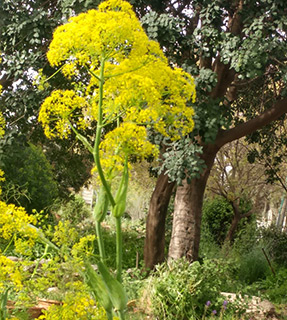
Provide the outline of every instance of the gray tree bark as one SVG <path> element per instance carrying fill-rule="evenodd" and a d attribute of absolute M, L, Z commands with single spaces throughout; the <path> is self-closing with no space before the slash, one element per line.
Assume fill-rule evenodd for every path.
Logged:
<path fill-rule="evenodd" d="M 207 167 L 198 179 L 193 179 L 189 185 L 185 180 L 182 186 L 177 187 L 173 217 L 173 227 L 168 256 L 169 259 L 177 259 L 185 256 L 190 262 L 198 259 L 202 213 L 202 206 L 204 193 L 206 185 L 218 148 L 212 145 L 204 149 L 204 159 Z"/>

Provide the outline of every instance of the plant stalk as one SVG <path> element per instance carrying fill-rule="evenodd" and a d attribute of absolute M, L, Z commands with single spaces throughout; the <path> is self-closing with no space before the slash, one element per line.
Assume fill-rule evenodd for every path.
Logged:
<path fill-rule="evenodd" d="M 94 147 L 94 154 L 93 152 L 94 159 L 97 169 L 101 182 L 107 193 L 110 202 L 113 208 L 114 204 L 115 206 L 115 201 L 111 193 L 111 191 L 107 182 L 104 175 L 100 161 L 99 147 L 101 138 L 101 134 L 103 123 L 103 114 L 102 110 L 103 100 L 103 96 L 104 74 L 104 69 L 105 61 L 103 58 L 101 62 L 99 81 L 99 93 L 98 114 L 98 121 L 97 125 L 95 142 Z"/>
<path fill-rule="evenodd" d="M 106 263 L 104 262 L 105 258 L 105 253 L 103 240 L 101 224 L 99 221 L 95 221 L 96 230 L 98 246 L 99 250 L 100 258 L 103 263 Z"/>
<path fill-rule="evenodd" d="M 121 221 L 121 217 L 116 217 L 116 257 L 117 275 L 117 279 L 121 284 L 122 280 L 122 236 Z"/>

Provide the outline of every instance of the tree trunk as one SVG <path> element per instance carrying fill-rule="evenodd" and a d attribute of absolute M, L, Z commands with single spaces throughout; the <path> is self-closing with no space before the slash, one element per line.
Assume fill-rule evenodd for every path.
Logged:
<path fill-rule="evenodd" d="M 234 215 L 230 226 L 227 234 L 225 240 L 225 242 L 231 242 L 234 236 L 236 230 L 238 226 L 239 222 L 241 219 L 241 217 L 236 215 Z"/>
<path fill-rule="evenodd" d="M 146 225 L 146 235 L 144 247 L 144 260 L 146 268 L 153 269 L 155 265 L 164 261 L 165 237 L 165 223 L 168 206 L 175 184 L 174 182 L 170 183 L 168 176 L 163 173 L 158 177 L 156 185 L 151 198 L 148 215 Z"/>
<path fill-rule="evenodd" d="M 194 219 L 188 219 L 186 223 L 187 226 L 186 231 L 190 227 L 194 235 L 193 240 L 189 242 L 187 251 L 183 245 L 181 250 L 175 250 L 176 246 L 180 245 L 180 238 L 177 242 L 177 229 L 183 225 L 177 217 L 178 211 L 182 212 L 182 209 L 178 210 L 175 206 L 174 217 L 174 223 L 177 223 L 178 227 L 174 227 L 170 248 L 170 252 L 169 256 L 172 257 L 174 251 L 177 255 L 182 256 L 188 253 L 190 259 L 197 259 L 199 246 L 203 196 L 207 180 L 217 152 L 224 144 L 236 140 L 253 132 L 263 127 L 273 121 L 277 119 L 282 115 L 287 112 L 287 98 L 283 98 L 275 101 L 273 106 L 251 120 L 244 122 L 230 129 L 226 130 L 220 129 L 213 145 L 204 146 L 202 157 L 208 167 L 203 173 L 199 179 L 194 179 L 191 185 L 184 184 L 182 188 L 186 188 L 186 194 L 190 194 L 190 201 L 182 203 L 181 207 L 185 208 L 186 214 L 181 216 L 184 217 L 194 214 Z M 152 268 L 158 263 L 164 261 L 164 236 L 166 211 L 174 184 L 171 187 L 168 183 L 168 179 L 160 176 L 157 183 L 155 190 L 152 196 L 146 227 L 146 236 L 144 252 L 146 268 Z M 184 190 L 179 190 L 177 198 L 177 206 L 179 206 L 181 196 L 185 194 Z M 191 186 L 195 190 L 188 190 Z"/>
<path fill-rule="evenodd" d="M 214 162 L 215 157 L 218 150 L 214 144 L 204 148 L 202 157 L 205 161 L 207 167 L 199 178 L 192 180 L 189 185 L 185 180 L 182 185 L 177 188 L 173 218 L 173 226 L 171 240 L 169 248 L 169 259 L 177 259 L 185 256 L 190 262 L 198 259 L 202 213 L 202 208 L 203 198 L 207 180 L 209 176 L 211 168 Z"/>
<path fill-rule="evenodd" d="M 236 200 L 232 201 L 229 202 L 232 206 L 234 215 L 229 229 L 227 235 L 225 239 L 226 242 L 231 242 L 234 236 L 236 230 L 240 221 L 243 219 L 251 216 L 253 211 L 252 210 L 252 209 L 245 213 L 241 213 L 240 210 L 239 203 L 236 203 Z"/>
<path fill-rule="evenodd" d="M 286 195 L 284 198 L 282 207 L 278 214 L 277 223 L 277 228 L 281 231 L 283 229 L 284 219 L 286 214 L 287 206 L 287 200 Z"/>

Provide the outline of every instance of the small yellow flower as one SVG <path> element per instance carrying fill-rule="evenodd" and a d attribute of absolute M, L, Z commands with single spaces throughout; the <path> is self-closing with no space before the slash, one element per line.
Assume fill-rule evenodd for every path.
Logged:
<path fill-rule="evenodd" d="M 147 137 L 147 130 L 153 130 L 172 140 L 180 139 L 191 132 L 194 126 L 193 118 L 194 112 L 192 108 L 187 106 L 190 102 L 195 102 L 195 88 L 194 79 L 180 68 L 171 68 L 158 43 L 148 39 L 130 4 L 122 0 L 107 0 L 100 4 L 98 10 L 92 10 L 71 18 L 69 22 L 57 28 L 55 32 L 47 54 L 48 60 L 52 66 L 61 66 L 61 70 L 67 78 L 79 77 L 84 69 L 90 77 L 86 76 L 86 82 L 81 85 L 74 83 L 74 90 L 63 91 L 59 90 L 54 91 L 42 104 L 39 116 L 39 120 L 43 125 L 46 135 L 50 138 L 56 137 L 67 138 L 72 130 L 84 130 L 97 122 L 99 114 L 103 117 L 103 125 L 114 127 L 118 123 L 115 129 L 105 134 L 100 145 L 101 164 L 106 172 L 121 170 L 125 157 L 141 159 L 151 156 L 158 157 L 158 148 L 150 143 Z M 103 90 L 99 90 L 100 67 L 104 62 L 103 86 Z"/>
<path fill-rule="evenodd" d="M 36 224 L 36 220 L 34 216 L 30 216 L 26 213 L 24 208 L 20 207 L 16 207 L 15 205 L 11 204 L 8 205 L 2 201 L 0 201 L 0 232 L 2 239 L 9 240 L 14 237 L 15 250 L 19 253 L 25 255 L 29 255 L 38 237 L 36 230 L 29 224 Z"/>
<path fill-rule="evenodd" d="M 22 287 L 22 280 L 21 271 L 15 262 L 0 254 L 0 292 L 8 286 L 8 287 L 12 285 L 16 290 L 20 290 Z"/>

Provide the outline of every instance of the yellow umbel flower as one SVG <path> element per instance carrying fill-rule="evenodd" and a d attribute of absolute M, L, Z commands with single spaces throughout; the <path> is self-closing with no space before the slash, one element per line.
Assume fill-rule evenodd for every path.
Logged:
<path fill-rule="evenodd" d="M 113 59 L 114 62 L 119 63 L 123 60 L 133 55 L 138 56 L 145 54 L 147 41 L 149 41 L 133 11 L 131 5 L 124 1 L 106 1 L 99 6 L 99 10 L 91 10 L 87 13 L 83 13 L 75 17 L 70 18 L 69 23 L 57 28 L 54 34 L 47 56 L 49 61 L 52 66 L 56 66 L 64 62 L 72 66 L 70 70 L 71 74 L 75 72 L 74 65 L 81 65 L 90 64 L 97 66 L 102 57 Z M 68 68 L 64 71 L 68 74 Z"/>
<path fill-rule="evenodd" d="M 56 90 L 43 103 L 39 116 L 46 134 L 49 138 L 56 137 L 67 138 L 72 130 L 84 129 L 99 121 L 99 114 L 104 117 L 100 121 L 101 127 L 118 123 L 115 129 L 104 136 L 101 145 L 101 164 L 105 167 L 111 165 L 114 170 L 118 167 L 122 168 L 124 159 L 128 156 L 135 156 L 140 159 L 159 154 L 157 148 L 148 142 L 146 129 L 153 130 L 172 140 L 180 139 L 191 132 L 194 126 L 193 119 L 194 112 L 192 108 L 187 106 L 190 101 L 195 102 L 195 90 L 194 79 L 180 68 L 171 68 L 163 54 L 158 43 L 148 39 L 129 3 L 121 0 L 109 0 L 100 4 L 98 10 L 92 10 L 71 18 L 69 22 L 57 28 L 55 32 L 47 55 L 51 66 L 61 66 L 62 73 L 68 78 L 74 80 L 75 89 L 64 91 Z M 80 85 L 75 81 L 85 72 L 86 81 Z"/>
<path fill-rule="evenodd" d="M 26 213 L 24 208 L 20 207 L 16 207 L 15 205 L 11 204 L 8 205 L 2 201 L 0 201 L 0 233 L 2 238 L 6 240 L 10 240 L 13 236 L 14 240 L 15 250 L 19 253 L 25 255 L 29 255 L 38 237 L 36 230 L 32 226 L 31 228 L 30 224 L 36 224 L 36 219 L 34 216 L 30 216 Z"/>
<path fill-rule="evenodd" d="M 86 107 L 86 102 L 85 98 L 78 96 L 75 91 L 69 90 L 63 91 L 59 90 L 55 90 L 45 101 L 42 105 L 39 115 L 39 121 L 43 124 L 46 136 L 50 138 L 57 136 L 63 138 L 67 138 L 71 130 L 69 120 L 73 118 L 79 109 L 83 113 Z M 79 128 L 84 128 L 89 124 L 85 122 L 84 116 L 77 117 L 77 124 Z"/>
<path fill-rule="evenodd" d="M 147 157 L 152 156 L 157 157 L 159 152 L 158 147 L 154 145 L 148 141 L 146 128 L 131 122 L 124 122 L 118 127 L 112 131 L 106 134 L 100 146 L 101 152 L 101 164 L 106 171 L 113 167 L 113 171 L 122 171 L 126 156 L 130 156 L 134 159 L 142 160 Z"/>
<path fill-rule="evenodd" d="M 21 272 L 19 268 L 15 262 L 6 257 L 1 254 L 0 255 L 0 295 L 5 289 L 5 288 L 9 287 L 12 285 L 16 290 L 20 290 L 22 287 L 22 279 Z"/>

